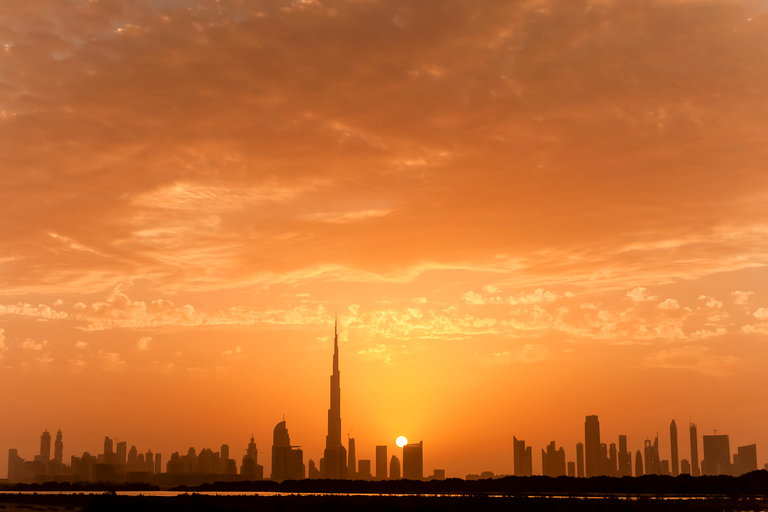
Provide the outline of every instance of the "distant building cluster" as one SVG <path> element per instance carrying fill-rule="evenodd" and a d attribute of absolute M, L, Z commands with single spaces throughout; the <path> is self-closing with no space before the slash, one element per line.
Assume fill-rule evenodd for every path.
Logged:
<path fill-rule="evenodd" d="M 726 475 L 737 476 L 757 470 L 757 449 L 755 444 L 739 447 L 732 456 L 728 435 L 702 435 L 703 458 L 699 464 L 699 443 L 696 423 L 689 426 L 691 459 L 678 459 L 678 427 L 673 419 L 670 425 L 670 459 L 661 459 L 658 433 L 653 440 L 645 439 L 642 450 L 637 450 L 632 464 L 632 455 L 627 446 L 627 437 L 623 435 L 618 436 L 618 444 L 601 442 L 599 416 L 586 416 L 584 442 L 576 445 L 576 460 L 567 462 L 564 448 L 557 449 L 553 440 L 542 453 L 542 475 L 553 477 L 563 476 L 578 477 L 609 476 L 614 477 L 652 475 L 663 475 L 676 476 L 683 474 L 694 476 L 707 475 Z M 532 476 L 532 448 L 523 441 L 513 437 L 514 474 L 518 476 Z"/>
<path fill-rule="evenodd" d="M 80 457 L 72 456 L 69 466 L 63 462 L 63 434 L 58 431 L 54 447 L 54 455 L 51 459 L 51 434 L 46 430 L 41 437 L 40 454 L 28 461 L 20 457 L 16 449 L 9 450 L 8 469 L 8 482 L 13 483 L 40 483 L 53 481 L 86 482 L 137 482 L 176 485 L 181 484 L 194 485 L 216 481 L 245 481 L 264 479 L 264 468 L 258 462 L 258 451 L 252 435 L 243 456 L 238 473 L 237 460 L 230 458 L 229 445 L 222 445 L 219 452 L 204 447 L 199 453 L 193 448 L 189 448 L 186 454 L 172 453 L 163 471 L 161 455 L 151 452 L 139 453 L 134 445 L 127 451 L 127 443 L 105 437 L 103 453 L 94 456 L 86 452 Z M 330 407 L 328 411 L 328 431 L 324 453 L 318 465 L 311 459 L 306 467 L 300 446 L 292 445 L 284 418 L 273 430 L 273 437 L 270 480 L 278 481 L 311 478 L 366 480 L 406 479 L 423 480 L 423 441 L 403 446 L 402 461 L 394 454 L 388 459 L 388 448 L 385 444 L 375 448 L 375 466 L 371 466 L 371 460 L 356 460 L 355 439 L 350 437 L 346 448 L 342 445 L 341 432 L 340 380 L 337 328 L 335 329 L 333 363 L 330 391 Z M 436 469 L 428 479 L 445 479 L 445 470 Z"/>

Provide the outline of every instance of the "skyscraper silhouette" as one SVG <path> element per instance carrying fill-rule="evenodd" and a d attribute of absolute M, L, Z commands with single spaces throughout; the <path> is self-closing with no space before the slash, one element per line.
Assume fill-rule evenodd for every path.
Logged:
<path fill-rule="evenodd" d="M 643 460 L 641 450 L 638 449 L 635 456 L 635 476 L 637 477 L 642 476 L 644 475 L 643 464 Z"/>
<path fill-rule="evenodd" d="M 695 423 L 690 423 L 689 429 L 690 433 L 691 459 L 691 472 L 692 476 L 697 477 L 701 475 L 700 470 L 698 452 L 698 444 L 697 427 Z"/>
<path fill-rule="evenodd" d="M 350 480 L 355 480 L 357 477 L 356 450 L 355 449 L 355 438 L 348 438 L 348 454 L 347 477 Z"/>
<path fill-rule="evenodd" d="M 729 435 L 705 435 L 702 437 L 703 443 L 703 450 L 704 456 L 701 467 L 701 471 L 702 475 L 726 475 L 731 473 L 731 463 L 729 441 Z"/>
<path fill-rule="evenodd" d="M 418 443 L 412 443 L 406 444 L 403 448 L 403 478 L 414 480 L 423 480 L 423 440 Z"/>
<path fill-rule="evenodd" d="M 62 431 L 59 429 L 57 432 L 56 438 L 54 446 L 54 456 L 53 460 L 58 463 L 62 463 L 63 457 L 63 438 Z"/>
<path fill-rule="evenodd" d="M 585 461 L 586 477 L 599 476 L 600 446 L 600 433 L 598 415 L 588 415 L 585 420 Z"/>
<path fill-rule="evenodd" d="M 619 476 L 631 476 L 632 471 L 631 464 L 631 453 L 627 449 L 627 440 L 626 435 L 619 435 L 619 442 L 618 465 L 618 472 Z"/>
<path fill-rule="evenodd" d="M 387 445 L 380 445 L 376 447 L 375 455 L 376 453 L 376 474 L 375 476 L 376 480 L 387 480 Z"/>
<path fill-rule="evenodd" d="M 678 451 L 678 439 L 676 423 L 673 419 L 670 425 L 670 432 L 671 454 L 671 472 L 672 476 L 679 476 Z"/>
<path fill-rule="evenodd" d="M 335 323 L 333 365 L 333 369 L 330 381 L 330 407 L 328 411 L 328 433 L 326 437 L 326 447 L 324 451 L 324 478 L 333 479 L 347 479 L 346 451 L 341 441 L 340 383 L 337 320 Z"/>
<path fill-rule="evenodd" d="M 51 446 L 51 436 L 47 429 L 41 434 L 40 457 L 40 461 L 47 464 L 50 460 Z"/>
<path fill-rule="evenodd" d="M 401 475 L 401 467 L 399 459 L 393 454 L 390 460 L 389 475 L 389 479 L 400 479 Z"/>
<path fill-rule="evenodd" d="M 532 476 L 532 450 L 530 446 L 526 448 L 526 444 L 524 440 L 518 440 L 514 435 L 513 438 L 514 476 Z"/>
<path fill-rule="evenodd" d="M 104 447 L 104 464 L 113 464 L 114 453 L 113 448 L 113 441 L 107 436 L 105 436 Z"/>
<path fill-rule="evenodd" d="M 296 446 L 290 445 L 290 438 L 286 426 L 285 419 L 277 424 L 273 432 L 272 461 L 272 468 L 271 479 L 279 481 L 288 479 L 293 480 L 303 479 L 305 471 L 303 460 L 303 451 Z"/>
<path fill-rule="evenodd" d="M 576 463 L 577 467 L 577 477 L 582 478 L 585 476 L 584 457 L 584 443 L 577 443 L 576 448 L 576 455 L 577 459 Z"/>
<path fill-rule="evenodd" d="M 646 475 L 661 475 L 661 463 L 658 451 L 658 434 L 652 444 L 648 438 L 644 442 L 645 472 Z"/>

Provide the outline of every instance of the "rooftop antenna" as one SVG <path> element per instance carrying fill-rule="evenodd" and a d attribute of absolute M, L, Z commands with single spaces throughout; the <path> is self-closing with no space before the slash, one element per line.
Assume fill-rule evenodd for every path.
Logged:
<path fill-rule="evenodd" d="M 349 437 L 353 429 L 353 427 L 351 428 L 350 429 L 348 433 L 348 437 Z"/>

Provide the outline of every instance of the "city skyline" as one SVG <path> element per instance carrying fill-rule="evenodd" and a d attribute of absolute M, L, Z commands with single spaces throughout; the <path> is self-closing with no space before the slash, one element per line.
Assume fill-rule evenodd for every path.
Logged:
<path fill-rule="evenodd" d="M 183 475 L 193 474 L 208 475 L 209 481 L 215 481 L 211 475 L 217 474 L 224 478 L 259 480 L 266 478 L 277 481 L 309 479 L 352 480 L 384 480 L 400 477 L 415 480 L 425 480 L 423 441 L 411 442 L 401 435 L 395 444 L 402 449 L 401 455 L 387 459 L 387 445 L 375 445 L 375 459 L 358 459 L 355 439 L 348 434 L 347 449 L 341 441 L 342 410 L 338 334 L 338 316 L 334 315 L 334 336 L 326 442 L 322 459 L 305 461 L 302 447 L 291 442 L 285 417 L 274 427 L 269 472 L 258 462 L 258 446 L 252 435 L 238 472 L 237 458 L 229 458 L 229 444 L 222 444 L 220 453 L 204 447 L 198 456 L 195 447 L 190 447 L 185 456 L 174 451 L 163 470 L 162 453 L 139 453 L 133 444 L 129 450 L 126 441 L 105 437 L 103 453 L 97 456 L 84 452 L 82 456 L 71 455 L 69 465 L 63 459 L 63 434 L 60 428 L 56 434 L 53 457 L 51 453 L 52 438 L 47 429 L 41 434 L 39 454 L 27 462 L 14 447 L 8 451 L 7 478 L 10 482 L 41 483 L 49 480 L 88 481 L 152 481 L 164 472 L 168 483 L 183 483 Z M 696 423 L 689 422 L 690 458 L 679 460 L 678 435 L 675 419 L 671 421 L 669 429 L 669 458 L 665 458 L 659 443 L 658 430 L 654 439 L 646 438 L 634 457 L 634 474 L 632 470 L 632 453 L 626 434 L 618 435 L 618 445 L 600 434 L 599 415 L 586 415 L 584 423 L 584 436 L 569 458 L 563 446 L 557 449 L 557 441 L 551 441 L 541 452 L 541 475 L 555 478 L 562 476 L 576 477 L 666 475 L 739 475 L 759 469 L 756 443 L 740 446 L 731 454 L 729 435 L 702 435 L 703 459 L 699 465 L 698 451 L 699 439 Z M 512 476 L 533 476 L 532 447 L 513 435 Z M 478 474 L 466 474 L 467 480 L 493 477 L 496 473 L 487 469 Z M 443 479 L 451 473 L 437 467 L 429 478 Z"/>
<path fill-rule="evenodd" d="M 355 439 L 354 461 L 367 460 L 376 474 L 376 446 L 388 446 L 389 464 L 398 435 L 423 444 L 423 476 L 438 468 L 453 476 L 511 472 L 515 438 L 530 447 L 532 471 L 574 461 L 578 442 L 591 469 L 604 448 L 584 439 L 585 417 L 598 416 L 606 452 L 635 468 L 636 452 L 658 451 L 674 470 L 670 449 L 671 420 L 676 420 L 678 463 L 691 458 L 690 422 L 700 437 L 728 433 L 732 454 L 744 446 L 768 447 L 766 365 L 768 358 L 768 99 L 768 4 L 763 0 L 483 0 L 131 0 L 3 0 L 0 16 L 0 403 L 0 455 L 15 447 L 27 459 L 39 450 L 39 432 L 64 432 L 64 454 L 98 450 L 105 435 L 166 455 L 191 446 L 245 448 L 252 434 L 267 476 L 275 426 L 285 417 L 285 435 L 302 450 L 305 465 L 333 452 L 337 468 L 349 463 L 348 439 Z M 341 367 L 336 378 L 331 357 L 338 347 Z"/>

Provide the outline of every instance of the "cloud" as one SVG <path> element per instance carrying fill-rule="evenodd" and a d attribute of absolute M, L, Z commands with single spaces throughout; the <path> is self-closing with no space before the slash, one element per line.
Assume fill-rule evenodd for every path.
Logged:
<path fill-rule="evenodd" d="M 481 295 L 471 291 L 462 294 L 462 300 L 468 304 L 477 305 L 482 305 L 487 302 L 485 298 Z"/>
<path fill-rule="evenodd" d="M 628 292 L 627 291 L 627 296 L 631 298 L 633 301 L 638 302 L 655 301 L 659 297 L 649 295 L 646 288 L 642 287 L 637 287 Z"/>
<path fill-rule="evenodd" d="M 97 354 L 98 356 L 98 363 L 101 370 L 112 373 L 118 373 L 124 368 L 125 362 L 121 354 L 114 352 L 107 352 L 100 349 Z"/>
<path fill-rule="evenodd" d="M 513 305 L 520 304 L 534 304 L 551 303 L 558 299 L 558 295 L 548 291 L 539 288 L 530 294 L 526 294 L 523 292 L 516 296 L 509 297 L 508 302 Z"/>
<path fill-rule="evenodd" d="M 657 305 L 658 308 L 666 310 L 675 310 L 680 308 L 678 301 L 674 299 L 668 298 L 658 304 Z"/>
<path fill-rule="evenodd" d="M 221 353 L 224 355 L 240 354 L 241 352 L 241 346 L 236 346 L 234 350 L 227 350 Z"/>
<path fill-rule="evenodd" d="M 57 320 L 66 319 L 68 316 L 67 312 L 57 311 L 46 305 L 42 304 L 35 306 L 25 303 L 19 303 L 15 305 L 0 305 L 0 315 L 16 315 L 26 317 L 36 318 L 46 320 Z"/>
<path fill-rule="evenodd" d="M 47 340 L 43 340 L 38 342 L 30 338 L 26 338 L 21 344 L 21 348 L 27 350 L 40 351 L 47 344 Z"/>
<path fill-rule="evenodd" d="M 5 342 L 4 329 L 0 328 L 0 359 L 2 359 L 4 355 L 8 350 L 8 348 Z"/>
<path fill-rule="evenodd" d="M 49 352 L 45 352 L 36 358 L 36 361 L 41 363 L 46 364 L 53 362 L 54 360 L 51 356 Z"/>
<path fill-rule="evenodd" d="M 144 336 L 139 338 L 137 342 L 137 346 L 140 351 L 144 351 L 148 349 L 151 341 L 153 340 L 153 338 L 148 336 Z"/>
<path fill-rule="evenodd" d="M 75 344 L 75 346 L 79 349 L 83 350 L 84 349 L 88 346 L 88 343 L 83 341 L 77 341 Z"/>
<path fill-rule="evenodd" d="M 654 356 L 645 359 L 645 365 L 652 367 L 681 370 L 691 370 L 719 377 L 730 375 L 739 369 L 740 362 L 738 358 L 730 355 L 714 355 L 709 348 L 700 346 L 687 346 L 674 349 L 660 351 Z"/>
<path fill-rule="evenodd" d="M 739 304 L 747 304 L 750 296 L 754 295 L 754 291 L 735 291 L 730 293 L 733 298 L 734 303 Z"/>

